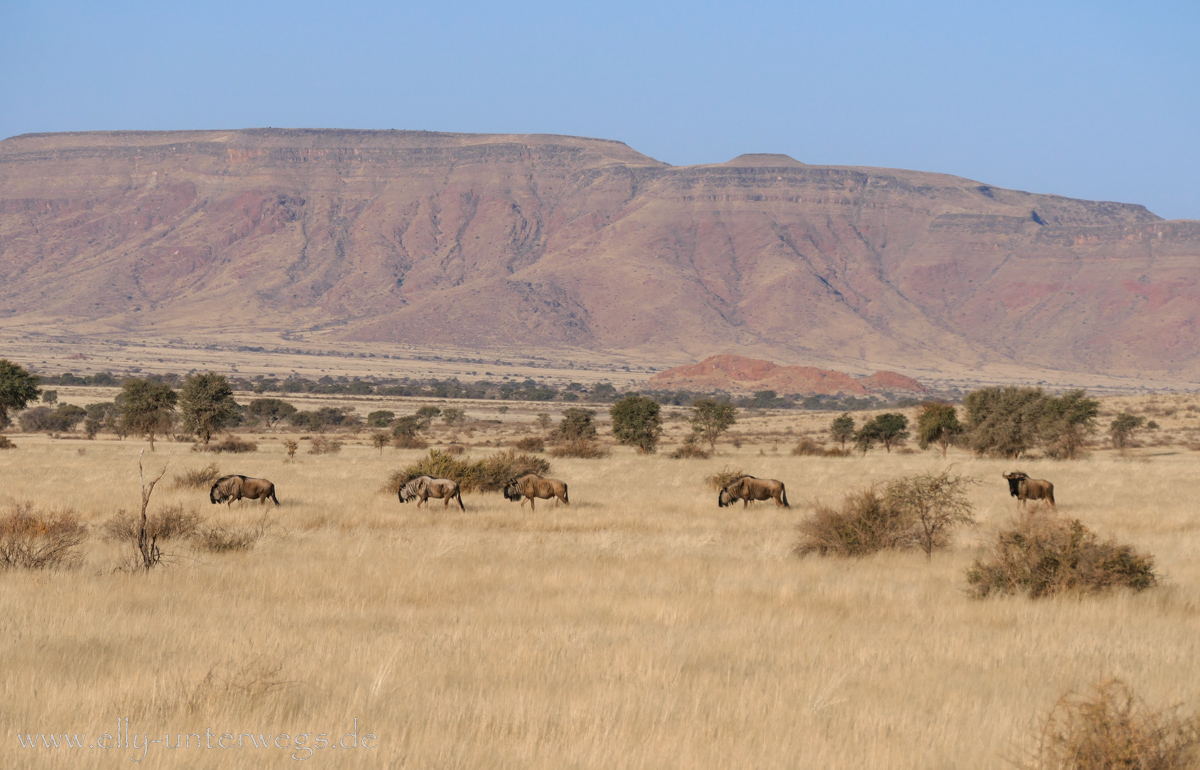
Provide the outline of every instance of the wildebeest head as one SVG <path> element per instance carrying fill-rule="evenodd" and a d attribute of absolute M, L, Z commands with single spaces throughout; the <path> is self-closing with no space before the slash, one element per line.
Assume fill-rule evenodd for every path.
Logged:
<path fill-rule="evenodd" d="M 518 501 L 522 496 L 518 486 L 517 479 L 511 479 L 506 482 L 503 488 L 503 494 L 506 499 L 510 501 Z"/>
<path fill-rule="evenodd" d="M 1019 497 L 1019 488 L 1020 482 L 1029 478 L 1026 473 L 1019 471 L 1013 471 L 1015 472 L 1001 474 L 1008 481 L 1010 490 L 1010 495 L 1014 497 Z"/>
<path fill-rule="evenodd" d="M 730 505 L 738 499 L 732 494 L 728 488 L 720 490 L 718 501 L 719 507 L 725 507 Z"/>
<path fill-rule="evenodd" d="M 232 496 L 226 488 L 225 483 L 229 477 L 224 477 L 216 481 L 210 489 L 210 503 L 215 504 L 226 503 Z"/>

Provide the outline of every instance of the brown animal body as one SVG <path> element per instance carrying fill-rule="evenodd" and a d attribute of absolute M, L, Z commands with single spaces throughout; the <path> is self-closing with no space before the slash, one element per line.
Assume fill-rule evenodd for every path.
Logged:
<path fill-rule="evenodd" d="M 1056 508 L 1054 493 L 1054 485 L 1047 480 L 1031 479 L 1026 473 L 1019 471 L 1001 474 L 1009 482 L 1010 496 L 1017 497 L 1023 507 L 1027 500 L 1047 500 L 1051 506 Z"/>
<path fill-rule="evenodd" d="M 780 481 L 772 479 L 761 479 L 751 476 L 743 476 L 726 485 L 719 494 L 718 501 L 719 507 L 725 507 L 737 501 L 742 499 L 744 509 L 750 502 L 762 500 L 773 499 L 778 507 L 790 507 L 786 497 L 785 485 Z"/>
<path fill-rule="evenodd" d="M 504 486 L 503 493 L 505 498 L 511 501 L 520 500 L 522 507 L 527 499 L 533 511 L 535 507 L 534 498 L 546 499 L 555 498 L 555 507 L 560 502 L 569 505 L 567 484 L 559 480 L 544 478 L 539 475 L 530 473 L 516 479 L 511 480 Z"/>
<path fill-rule="evenodd" d="M 258 499 L 262 505 L 269 499 L 280 505 L 276 496 L 274 484 L 267 479 L 251 478 L 240 475 L 230 475 L 218 479 L 210 489 L 210 500 L 211 504 L 226 503 L 231 508 L 232 502 L 244 499 Z"/>
<path fill-rule="evenodd" d="M 466 511 L 462 501 L 459 484 L 451 479 L 437 478 L 426 476 L 419 476 L 409 481 L 401 487 L 398 492 L 399 502 L 405 503 L 416 498 L 418 508 L 423 504 L 427 504 L 428 498 L 443 499 L 443 508 L 447 508 L 449 503 L 452 499 L 457 501 L 461 510 Z"/>

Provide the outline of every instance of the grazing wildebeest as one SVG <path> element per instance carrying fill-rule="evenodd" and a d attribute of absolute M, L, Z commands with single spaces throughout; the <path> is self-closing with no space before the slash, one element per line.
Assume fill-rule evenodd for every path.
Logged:
<path fill-rule="evenodd" d="M 211 504 L 226 503 L 231 508 L 232 502 L 244 499 L 260 499 L 260 504 L 264 504 L 268 499 L 273 500 L 276 505 L 280 505 L 276 496 L 274 484 L 267 479 L 251 478 L 240 475 L 230 475 L 218 479 L 210 489 L 210 500 Z"/>
<path fill-rule="evenodd" d="M 521 500 L 521 507 L 527 499 L 530 503 L 531 511 L 535 508 L 534 498 L 548 499 L 555 498 L 555 507 L 561 501 L 569 506 L 567 484 L 559 480 L 545 478 L 531 472 L 519 478 L 513 479 L 506 483 L 503 490 L 504 497 L 511 501 Z"/>
<path fill-rule="evenodd" d="M 418 508 L 427 502 L 430 497 L 443 500 L 443 507 L 446 508 L 452 499 L 457 501 L 461 510 L 465 511 L 461 496 L 459 484 L 451 479 L 435 478 L 426 475 L 414 478 L 402 485 L 398 492 L 399 502 L 405 503 L 416 498 Z"/>
<path fill-rule="evenodd" d="M 784 484 L 778 480 L 770 479 L 761 479 L 751 476 L 743 476 L 731 482 L 724 487 L 719 494 L 718 501 L 719 507 L 725 507 L 737 501 L 742 499 L 744 509 L 751 501 L 774 499 L 777 506 L 790 507 L 786 497 Z"/>
<path fill-rule="evenodd" d="M 1026 473 L 1019 471 L 1001 474 L 1009 482 L 1010 496 L 1017 497 L 1023 507 L 1027 500 L 1036 500 L 1043 499 L 1049 502 L 1051 506 L 1056 508 L 1054 496 L 1054 485 L 1047 480 L 1031 479 Z"/>

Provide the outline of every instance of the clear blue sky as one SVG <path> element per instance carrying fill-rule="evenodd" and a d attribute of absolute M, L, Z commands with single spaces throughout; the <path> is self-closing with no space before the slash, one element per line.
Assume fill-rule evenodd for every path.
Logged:
<path fill-rule="evenodd" d="M 622 140 L 639 151 L 675 165 L 721 162 L 744 152 L 782 152 L 809 163 L 896 167 L 952 173 L 1004 187 L 1093 199 L 1141 203 L 1164 218 L 1200 218 L 1200 3 L 1196 0 L 988 2 L 874 1 L 762 3 L 608 2 L 284 2 L 80 2 L 0 0 L 0 137 L 39 131 L 275 127 L 398 128 L 474 132 L 560 133 Z"/>

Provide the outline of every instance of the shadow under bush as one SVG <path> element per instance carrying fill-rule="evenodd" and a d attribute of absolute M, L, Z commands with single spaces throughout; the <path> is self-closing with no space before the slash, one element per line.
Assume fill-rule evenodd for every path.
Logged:
<path fill-rule="evenodd" d="M 1140 553 L 1132 546 L 1102 540 L 1079 520 L 1065 517 L 1039 506 L 1022 514 L 1013 526 L 997 534 L 990 558 L 976 560 L 965 574 L 972 593 L 979 598 L 995 594 L 1026 594 L 1033 599 L 1070 591 L 1089 592 L 1124 587 L 1139 591 L 1155 586 L 1157 582 L 1153 556 Z"/>
<path fill-rule="evenodd" d="M 70 510 L 46 511 L 35 508 L 32 502 L 14 504 L 6 515 L 0 516 L 0 568 L 43 569 L 76 566 L 80 560 L 79 546 L 87 539 L 87 527 L 80 522 L 76 513 Z"/>

